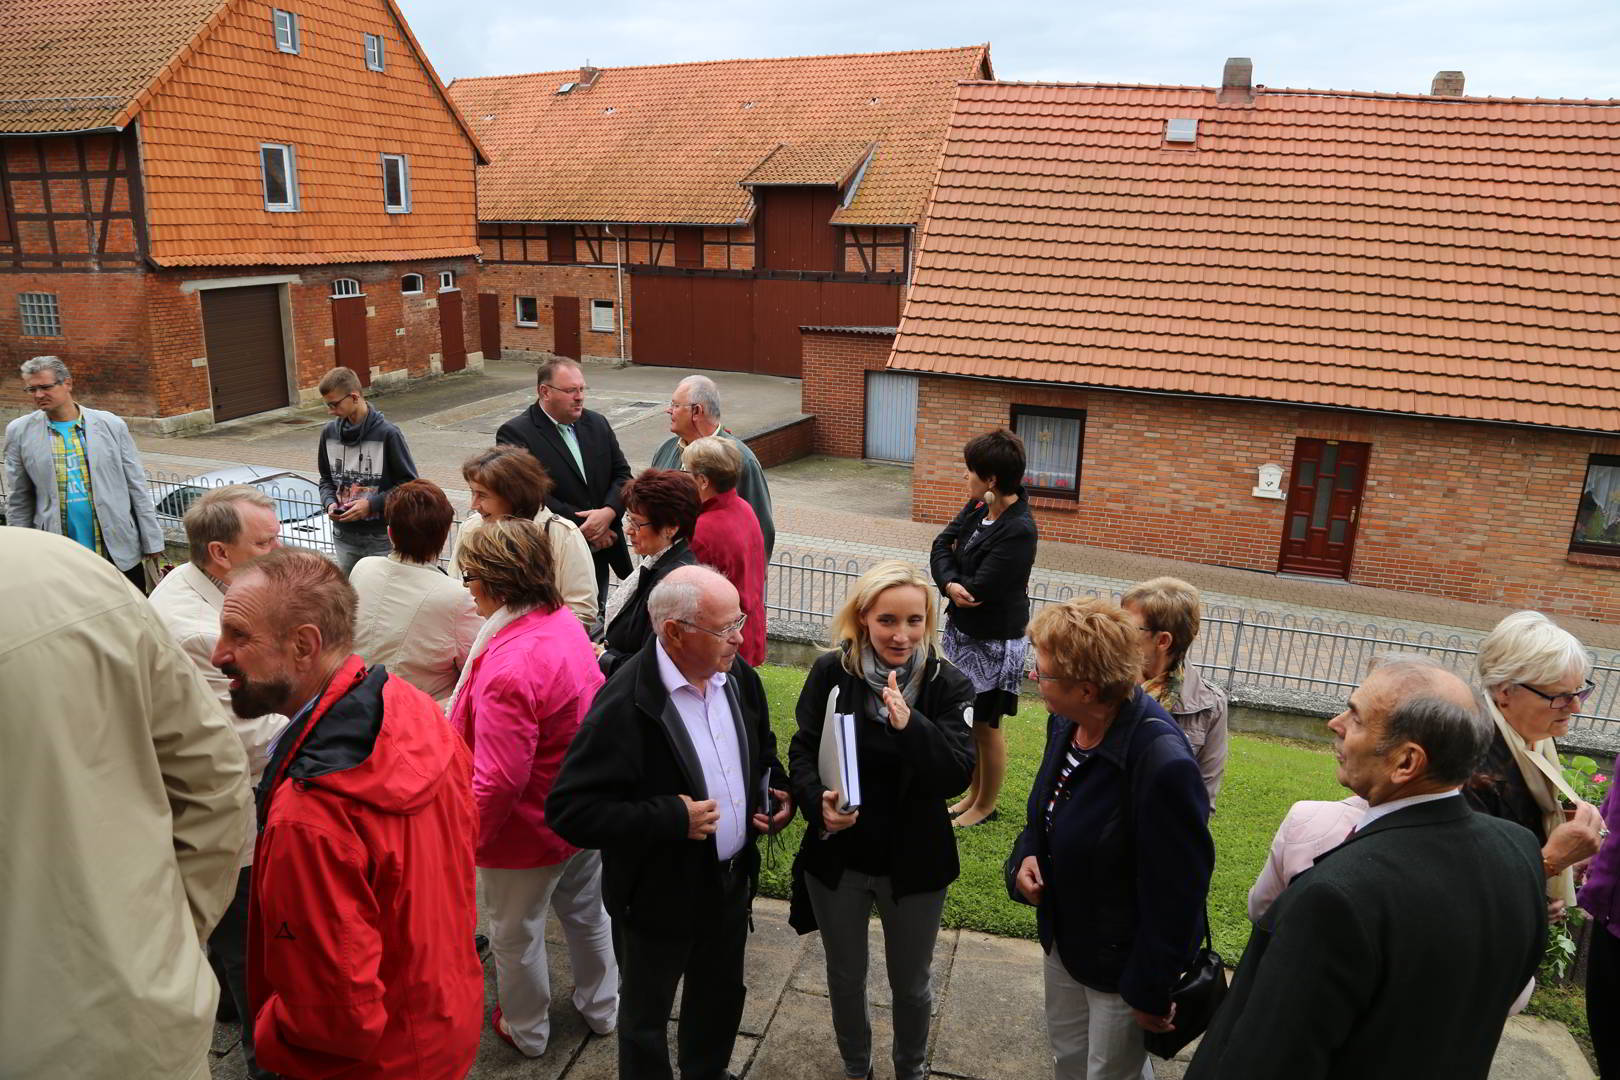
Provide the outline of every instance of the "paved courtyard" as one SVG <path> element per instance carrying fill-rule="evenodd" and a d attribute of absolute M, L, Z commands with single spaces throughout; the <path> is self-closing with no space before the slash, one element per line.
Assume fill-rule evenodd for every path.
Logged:
<path fill-rule="evenodd" d="M 946 929 L 940 933 L 934 960 L 934 1021 L 930 1039 L 930 1076 L 955 1080 L 1036 1080 L 1051 1076 L 1042 1012 L 1041 957 L 1039 943 Z M 785 902 L 759 899 L 747 956 L 748 998 L 730 1069 L 745 1080 L 831 1080 L 843 1075 L 832 1032 L 819 933 L 800 937 L 788 926 Z M 476 1065 L 469 1076 L 475 1080 L 612 1080 L 617 1076 L 616 1039 L 591 1036 L 567 997 L 573 982 L 555 919 L 548 937 L 554 997 L 551 1044 L 542 1058 L 526 1059 L 497 1039 L 486 1022 Z M 1509 1022 L 1492 1071 L 1492 1080 L 1593 1080 L 1594 1075 L 1574 1041 L 1559 1024 L 1521 1016 Z M 887 1056 L 891 1031 L 880 929 L 872 924 L 871 975 L 875 1076 L 883 1080 L 894 1077 Z M 240 1080 L 246 1075 L 233 1028 L 217 1027 L 212 1080 Z M 1193 1047 L 1174 1061 L 1154 1063 L 1159 1080 L 1181 1078 Z M 494 1003 L 494 964 L 486 960 L 486 999 Z"/>

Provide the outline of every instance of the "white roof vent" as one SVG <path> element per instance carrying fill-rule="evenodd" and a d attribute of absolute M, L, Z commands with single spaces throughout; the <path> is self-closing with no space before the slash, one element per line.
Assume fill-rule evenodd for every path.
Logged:
<path fill-rule="evenodd" d="M 1198 121 L 1196 118 L 1171 118 L 1166 121 L 1165 141 L 1173 143 L 1181 143 L 1188 144 L 1196 142 Z"/>
<path fill-rule="evenodd" d="M 575 89 L 577 83 L 573 81 L 562 83 L 555 93 L 559 95 L 566 94 Z"/>

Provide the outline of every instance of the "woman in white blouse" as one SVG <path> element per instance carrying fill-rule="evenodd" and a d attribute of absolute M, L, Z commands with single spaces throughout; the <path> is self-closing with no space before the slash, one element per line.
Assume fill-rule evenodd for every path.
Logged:
<path fill-rule="evenodd" d="M 454 688 L 483 621 L 458 577 L 449 576 L 437 564 L 455 514 L 443 491 L 431 481 L 417 479 L 393 488 L 385 501 L 384 515 L 393 549 L 389 555 L 362 558 L 349 576 L 358 598 L 354 649 L 371 664 L 380 664 L 435 699 L 443 707 Z"/>

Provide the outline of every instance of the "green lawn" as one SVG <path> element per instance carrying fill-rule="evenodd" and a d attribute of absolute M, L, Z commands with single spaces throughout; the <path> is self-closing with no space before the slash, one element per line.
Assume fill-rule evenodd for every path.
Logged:
<path fill-rule="evenodd" d="M 1291 743 L 1240 735 L 1233 737 L 1225 780 L 1212 826 L 1218 859 L 1210 896 L 1210 913 L 1217 948 L 1232 963 L 1240 954 L 1248 936 L 1246 894 L 1264 862 L 1275 828 L 1293 802 L 1303 799 L 1337 799 L 1347 794 L 1334 780 L 1334 762 L 1331 754 Z M 1008 772 L 998 820 L 958 832 L 962 874 L 949 891 L 944 914 L 945 925 L 1008 936 L 1035 937 L 1034 909 L 1008 900 L 1002 882 L 1002 864 L 1023 824 L 1025 803 L 1043 752 L 1046 714 L 1038 700 L 1025 698 L 1018 715 L 1002 722 L 1008 745 Z M 787 742 L 795 730 L 794 708 L 805 673 L 795 668 L 768 666 L 760 670 L 771 701 L 774 726 L 785 763 Z M 792 857 L 804 827 L 801 817 L 782 836 L 764 871 L 761 890 L 768 896 L 787 898 Z"/>

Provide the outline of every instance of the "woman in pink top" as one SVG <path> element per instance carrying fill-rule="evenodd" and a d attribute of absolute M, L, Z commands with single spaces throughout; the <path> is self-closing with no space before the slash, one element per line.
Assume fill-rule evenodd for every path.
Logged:
<path fill-rule="evenodd" d="M 497 976 L 497 1001 L 491 1022 L 499 1036 L 528 1057 L 541 1056 L 549 1039 L 550 990 L 544 934 L 548 909 L 554 906 L 568 944 L 575 985 L 573 1001 L 593 1031 L 605 1035 L 616 1026 L 618 982 L 609 921 L 601 902 L 599 853 L 572 848 L 547 826 L 544 807 L 564 754 L 602 682 L 592 645 L 557 589 L 551 545 L 540 527 L 528 519 L 493 518 L 465 540 L 458 554 L 463 581 L 485 621 L 453 698 L 449 717 L 473 753 L 473 789 L 480 817 L 476 861 L 490 916 L 489 938 Z"/>
<path fill-rule="evenodd" d="M 692 441 L 682 453 L 682 466 L 696 481 L 702 508 L 689 546 L 699 562 L 720 572 L 736 587 L 746 622 L 743 629 L 744 641 L 738 655 L 753 668 L 765 661 L 767 647 L 764 596 L 767 569 L 763 534 L 753 508 L 735 492 L 742 469 L 742 455 L 730 441 L 712 436 Z"/>

